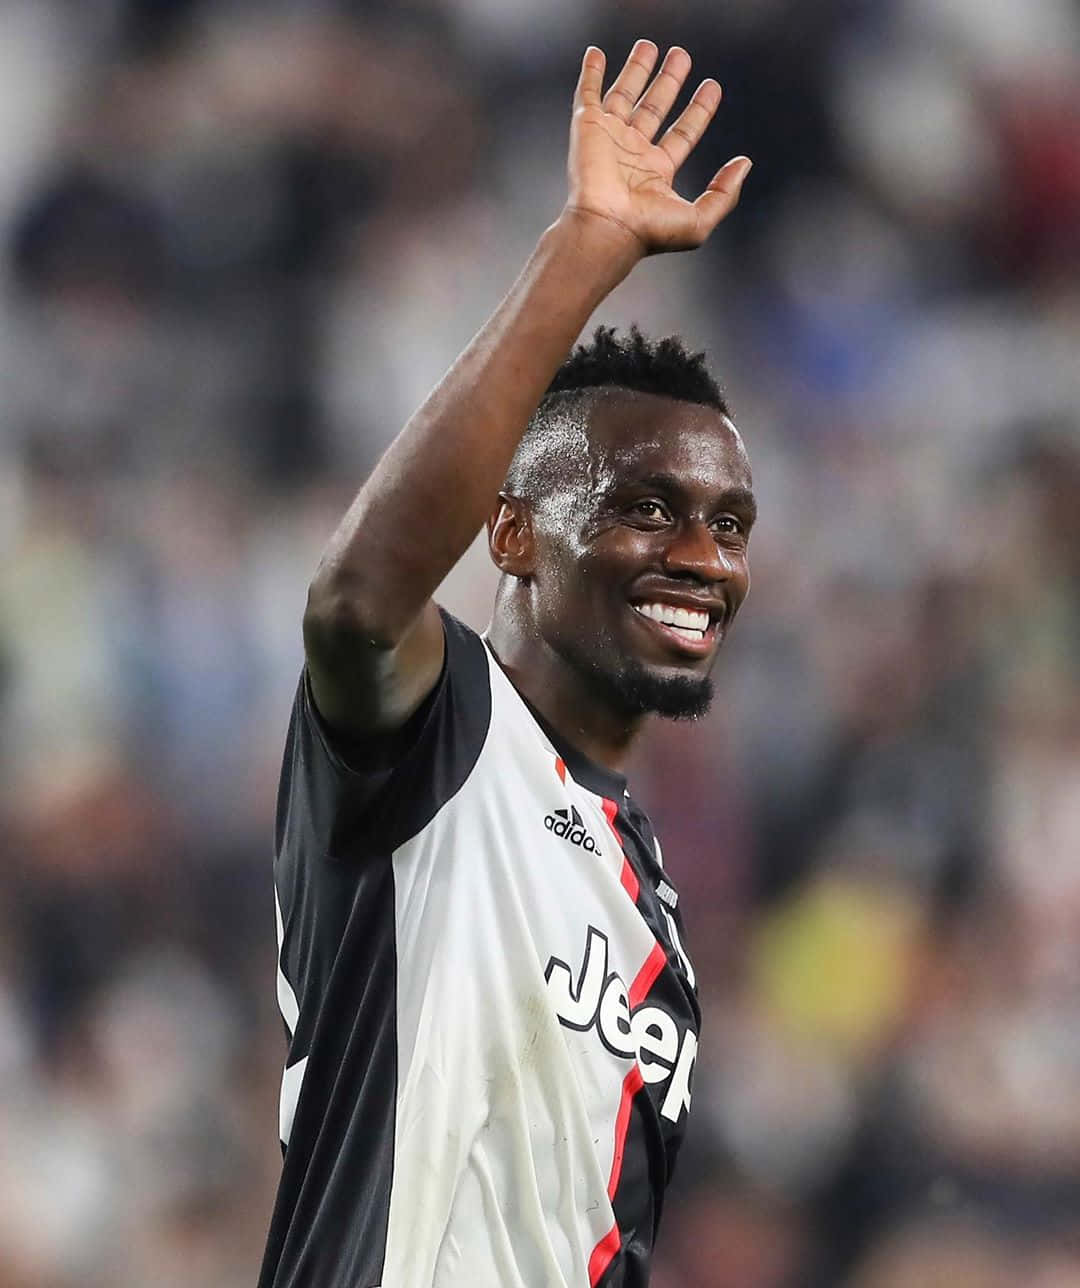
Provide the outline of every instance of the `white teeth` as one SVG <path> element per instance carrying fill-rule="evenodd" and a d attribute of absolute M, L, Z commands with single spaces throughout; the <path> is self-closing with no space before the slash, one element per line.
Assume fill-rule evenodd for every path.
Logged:
<path fill-rule="evenodd" d="M 709 626 L 709 613 L 702 611 L 697 611 L 656 602 L 634 605 L 635 611 L 657 622 L 676 628 L 681 628 L 699 640 Z"/>

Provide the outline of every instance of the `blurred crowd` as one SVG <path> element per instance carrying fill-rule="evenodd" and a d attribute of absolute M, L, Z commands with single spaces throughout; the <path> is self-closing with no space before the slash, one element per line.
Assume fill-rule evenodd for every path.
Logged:
<path fill-rule="evenodd" d="M 278 764 L 301 660 L 300 613 L 320 549 L 368 468 L 494 304 L 561 203 L 569 99 L 582 47 L 597 42 L 618 60 L 637 34 L 684 45 L 725 87 L 726 104 L 684 177 L 689 192 L 737 151 L 756 160 L 742 205 L 702 252 L 645 263 L 597 316 L 706 349 L 751 449 L 762 515 L 751 546 L 755 586 L 719 665 L 717 709 L 704 722 L 656 726 L 630 777 L 654 818 L 686 909 L 705 1013 L 690 1135 L 661 1233 L 655 1288 L 1078 1288 L 1080 1274 L 1080 7 L 1072 0 L 428 0 L 5 0 L 0 7 L 0 776 L 0 1288 L 246 1288 L 255 1281 L 279 1167 L 276 1102 L 285 1038 L 275 1009 L 271 839 Z M 477 549 L 448 580 L 444 603 L 484 627 L 494 578 Z"/>

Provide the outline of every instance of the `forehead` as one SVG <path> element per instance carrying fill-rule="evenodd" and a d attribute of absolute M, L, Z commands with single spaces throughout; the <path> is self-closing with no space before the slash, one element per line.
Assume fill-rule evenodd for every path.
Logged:
<path fill-rule="evenodd" d="M 709 491 L 733 486 L 750 487 L 752 482 L 749 460 L 739 433 L 728 418 L 713 408 L 656 395 L 614 389 L 602 391 L 592 404 L 587 422 L 591 456 L 601 489 L 608 492 L 654 475 L 671 475 L 696 490 Z"/>

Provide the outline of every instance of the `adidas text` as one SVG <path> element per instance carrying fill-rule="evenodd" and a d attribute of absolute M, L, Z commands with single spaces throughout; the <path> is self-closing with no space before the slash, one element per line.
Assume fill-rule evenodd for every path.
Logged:
<path fill-rule="evenodd" d="M 556 836 L 565 839 L 591 853 L 599 855 L 601 852 L 592 837 L 586 829 L 583 821 L 576 807 L 571 806 L 569 813 L 566 809 L 557 809 L 545 816 L 545 827 Z"/>

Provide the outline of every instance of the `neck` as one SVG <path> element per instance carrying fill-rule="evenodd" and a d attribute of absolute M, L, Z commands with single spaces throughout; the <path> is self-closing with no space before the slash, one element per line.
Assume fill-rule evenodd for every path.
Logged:
<path fill-rule="evenodd" d="M 597 694 L 595 686 L 556 652 L 515 612 L 497 612 L 487 636 L 496 659 L 518 691 L 562 737 L 593 761 L 618 773 L 623 773 L 634 743 L 644 724 L 645 717 L 617 711 Z"/>

